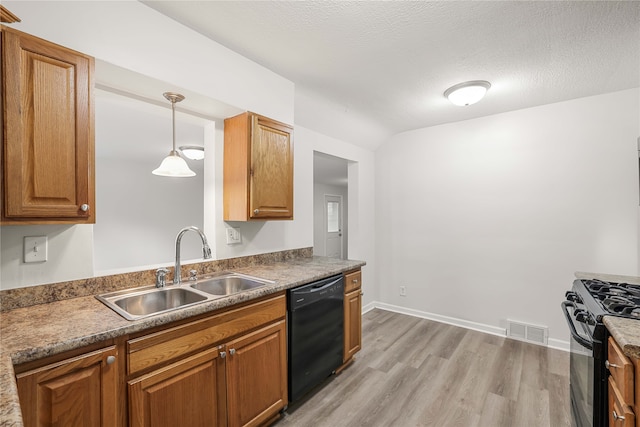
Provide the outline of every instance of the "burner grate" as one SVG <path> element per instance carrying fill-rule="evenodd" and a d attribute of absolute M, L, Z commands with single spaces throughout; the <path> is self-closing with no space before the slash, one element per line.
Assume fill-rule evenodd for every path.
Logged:
<path fill-rule="evenodd" d="M 589 292 L 603 307 L 606 312 L 617 315 L 640 318 L 640 285 L 625 283 L 620 283 L 608 282 L 595 279 L 589 280 L 583 282 Z"/>

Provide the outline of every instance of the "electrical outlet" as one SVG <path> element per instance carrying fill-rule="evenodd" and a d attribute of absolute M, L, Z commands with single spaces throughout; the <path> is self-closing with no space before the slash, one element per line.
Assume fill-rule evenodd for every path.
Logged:
<path fill-rule="evenodd" d="M 228 227 L 230 228 L 226 228 L 226 243 L 229 245 L 234 244 L 238 244 L 242 242 L 242 240 L 239 228 L 234 228 Z"/>
<path fill-rule="evenodd" d="M 24 236 L 24 263 L 41 262 L 47 262 L 47 236 L 38 236 L 28 237 Z"/>
<path fill-rule="evenodd" d="M 406 286 L 400 286 L 400 296 L 406 296 Z"/>

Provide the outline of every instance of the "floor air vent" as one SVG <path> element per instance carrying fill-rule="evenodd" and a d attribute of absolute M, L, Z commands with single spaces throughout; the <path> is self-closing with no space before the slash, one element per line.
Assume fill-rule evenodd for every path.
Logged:
<path fill-rule="evenodd" d="M 538 344 L 547 345 L 548 335 L 548 328 L 543 326 L 539 326 L 508 320 L 508 328 L 507 333 L 508 337 L 515 339 L 534 343 Z"/>

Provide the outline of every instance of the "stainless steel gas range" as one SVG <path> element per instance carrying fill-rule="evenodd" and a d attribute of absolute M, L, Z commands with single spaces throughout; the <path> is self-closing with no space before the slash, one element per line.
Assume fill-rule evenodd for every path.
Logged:
<path fill-rule="evenodd" d="M 607 358 L 607 345 L 608 333 L 602 319 L 607 315 L 627 317 L 640 319 L 640 285 L 635 284 L 608 282 L 596 279 L 578 279 L 573 282 L 572 290 L 565 293 L 566 300 L 561 305 L 571 332 L 570 351 L 570 388 L 573 425 L 580 427 L 603 427 L 608 425 L 607 394 L 607 382 L 608 372 L 605 366 Z"/>

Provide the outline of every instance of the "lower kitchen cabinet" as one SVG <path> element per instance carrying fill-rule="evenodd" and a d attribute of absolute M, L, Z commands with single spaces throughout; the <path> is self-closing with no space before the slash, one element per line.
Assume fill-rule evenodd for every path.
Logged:
<path fill-rule="evenodd" d="M 282 320 L 271 325 L 249 334 L 243 336 L 225 345 L 228 355 L 226 360 L 228 413 L 229 427 L 245 427 L 261 425 L 278 414 L 287 404 L 286 322 Z"/>
<path fill-rule="evenodd" d="M 608 345 L 607 365 L 610 375 L 608 379 L 608 415 L 610 427 L 640 427 L 640 420 L 637 416 L 638 408 L 638 395 L 640 392 L 640 364 L 638 360 L 629 358 L 625 355 L 620 347 L 613 338 L 609 338 Z"/>
<path fill-rule="evenodd" d="M 277 417 L 287 403 L 286 328 L 285 318 L 286 299 L 283 293 L 275 297 L 171 327 L 165 328 L 130 339 L 127 343 L 129 409 L 129 423 L 131 427 L 224 427 L 260 426 Z"/>
<path fill-rule="evenodd" d="M 220 426 L 225 424 L 224 379 L 224 369 L 218 349 L 210 349 L 128 382 L 130 427 Z"/>
<path fill-rule="evenodd" d="M 361 350 L 362 330 L 362 301 L 361 278 L 361 270 L 353 272 L 344 275 L 345 280 L 344 311 L 344 345 L 343 362 L 346 363 L 350 361 L 357 352 Z"/>
<path fill-rule="evenodd" d="M 120 377 L 118 351 L 115 345 L 50 364 L 18 374 L 16 377 L 23 418 L 24 427 L 47 426 L 88 426 L 117 427 L 120 421 L 118 400 L 119 396 L 118 390 Z"/>
<path fill-rule="evenodd" d="M 81 355 L 81 349 L 71 351 L 68 358 L 61 355 L 15 367 L 18 391 L 25 427 L 64 426 L 119 427 L 127 425 L 131 427 L 246 427 L 267 425 L 279 417 L 279 412 L 287 406 L 286 298 L 283 292 L 269 298 L 200 316 L 194 320 L 186 320 L 119 338 L 114 346 L 112 340 L 104 343 L 105 348 L 95 350 L 100 344 L 94 344 Z"/>

